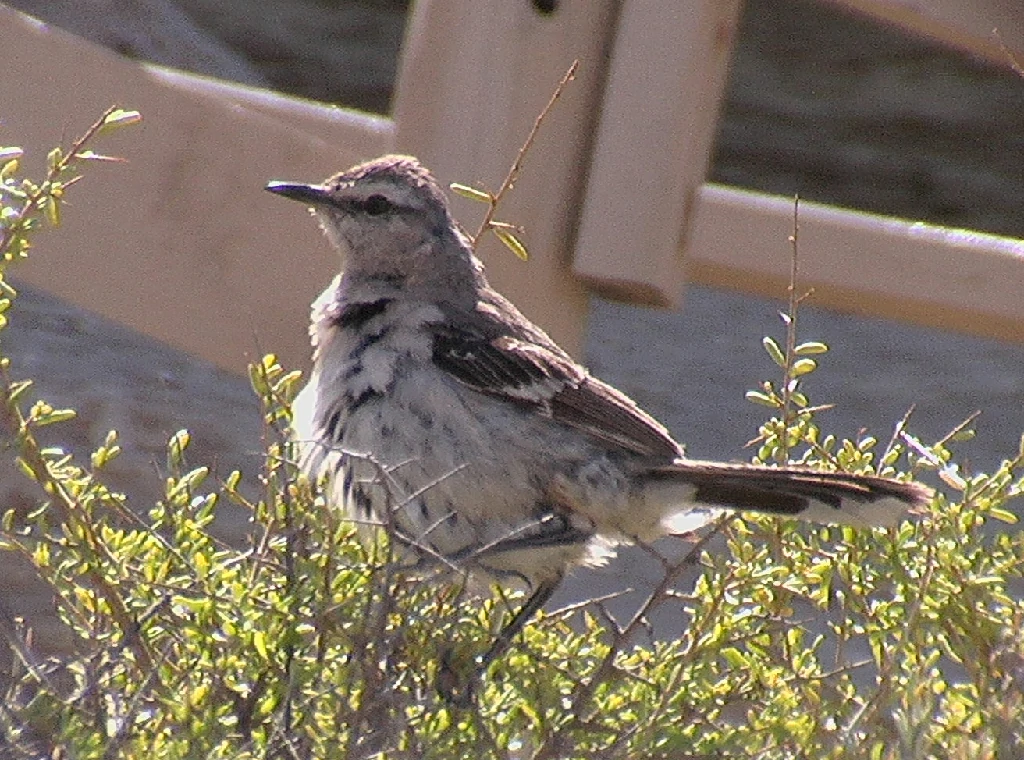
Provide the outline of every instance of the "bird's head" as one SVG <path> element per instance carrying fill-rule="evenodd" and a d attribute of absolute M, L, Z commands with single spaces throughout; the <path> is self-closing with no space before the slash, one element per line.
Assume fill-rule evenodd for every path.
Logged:
<path fill-rule="evenodd" d="M 461 234 L 452 218 L 445 195 L 429 171 L 411 156 L 388 155 L 350 168 L 318 184 L 273 181 L 266 186 L 268 191 L 309 205 L 328 237 L 344 258 L 346 273 L 369 278 L 422 278 L 471 257 Z M 453 261 L 438 260 L 440 256 Z"/>

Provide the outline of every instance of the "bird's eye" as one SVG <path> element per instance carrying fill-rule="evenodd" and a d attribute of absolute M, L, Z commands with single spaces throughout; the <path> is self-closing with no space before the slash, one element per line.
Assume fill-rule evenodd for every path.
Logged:
<path fill-rule="evenodd" d="M 371 216 L 379 216 L 384 214 L 392 209 L 392 204 L 385 196 L 378 194 L 373 194 L 366 198 L 362 205 L 365 212 Z"/>

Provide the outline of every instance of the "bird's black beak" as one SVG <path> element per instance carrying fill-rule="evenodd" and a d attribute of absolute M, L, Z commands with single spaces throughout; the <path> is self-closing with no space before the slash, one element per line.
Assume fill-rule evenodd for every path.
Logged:
<path fill-rule="evenodd" d="M 321 205 L 329 200 L 328 191 L 322 186 L 280 181 L 270 181 L 265 189 L 275 194 L 310 205 Z"/>

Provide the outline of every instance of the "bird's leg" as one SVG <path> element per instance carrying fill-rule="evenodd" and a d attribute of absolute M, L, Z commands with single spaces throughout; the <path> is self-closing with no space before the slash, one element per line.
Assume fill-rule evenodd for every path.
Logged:
<path fill-rule="evenodd" d="M 499 633 L 488 650 L 478 661 L 478 669 L 482 675 L 494 660 L 505 652 L 515 636 L 522 630 L 525 624 L 547 603 L 560 583 L 556 580 L 540 584 L 537 588 Z"/>
<path fill-rule="evenodd" d="M 442 697 L 448 702 L 454 705 L 464 707 L 470 704 L 474 696 L 476 683 L 482 678 L 494 660 L 506 652 L 512 641 L 525 625 L 549 600 L 560 583 L 560 578 L 540 584 L 507 624 L 505 624 L 486 652 L 476 660 L 472 671 L 464 678 L 457 672 L 458 668 L 452 661 L 452 648 L 447 649 L 442 656 L 437 681 L 437 688 Z"/>

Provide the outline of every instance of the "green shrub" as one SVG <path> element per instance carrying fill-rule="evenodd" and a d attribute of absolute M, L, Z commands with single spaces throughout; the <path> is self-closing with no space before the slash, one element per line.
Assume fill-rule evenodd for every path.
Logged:
<path fill-rule="evenodd" d="M 207 468 L 187 463 L 189 434 L 181 430 L 170 439 L 164 497 L 143 508 L 103 486 L 103 469 L 120 451 L 114 431 L 86 464 L 36 442 L 38 429 L 74 415 L 30 398 L 31 382 L 18 380 L 10 359 L 0 354 L 0 422 L 15 441 L 20 468 L 39 486 L 40 507 L 27 516 L 3 515 L 2 547 L 28 558 L 51 587 L 80 654 L 40 663 L 23 641 L 11 642 L 19 658 L 0 708 L 0 746 L 9 757 L 94 758 L 452 758 L 463 757 L 562 758 L 1005 758 L 1024 756 L 1024 607 L 1010 590 L 1019 592 L 1024 550 L 1020 536 L 985 528 L 991 520 L 1011 521 L 1004 503 L 1021 490 L 1021 451 L 991 475 L 958 476 L 949 450 L 966 429 L 926 448 L 902 429 L 881 452 L 874 438 L 842 442 L 822 433 L 802 385 L 824 345 L 795 343 L 795 302 L 785 351 L 770 338 L 764 346 L 783 371 L 783 380 L 749 394 L 775 415 L 760 429 L 758 458 L 905 476 L 919 468 L 937 471 L 946 485 L 929 509 L 890 530 L 815 529 L 780 520 L 725 518 L 680 560 L 664 561 L 665 577 L 633 620 L 616 623 L 599 602 L 539 617 L 491 670 L 472 708 L 456 709 L 437 696 L 438 662 L 452 651 L 457 669 L 483 651 L 513 604 L 499 592 L 479 600 L 457 584 L 431 582 L 391 562 L 386 536 L 357 541 L 357 527 L 332 510 L 296 472 L 288 453 L 289 404 L 302 380 L 268 356 L 251 369 L 251 382 L 263 405 L 268 442 L 262 471 L 212 482 Z M 49 177 L 37 184 L 18 178 L 15 148 L 1 152 L 3 269 L 27 253 L 29 240 L 44 219 L 56 224 L 64 194 L 103 124 L 135 118 L 120 111 L 102 118 L 79 144 L 51 155 Z M 253 516 L 248 546 L 224 546 L 208 530 L 224 499 L 243 505 Z M 658 607 L 688 621 L 678 640 L 650 641 L 647 616 Z M 0 317 L 15 301 L 15 290 L 0 275 Z M 242 478 L 259 479 L 259 499 L 243 497 Z M 697 579 L 686 592 L 676 588 L 697 565 Z M 710 534 L 721 534 L 715 552 L 704 549 Z"/>

